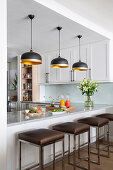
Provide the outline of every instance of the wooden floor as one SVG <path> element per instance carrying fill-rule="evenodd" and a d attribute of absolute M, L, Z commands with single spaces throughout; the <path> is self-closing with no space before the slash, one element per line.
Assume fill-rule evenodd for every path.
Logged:
<path fill-rule="evenodd" d="M 110 153 L 110 158 L 101 157 L 101 163 L 102 164 L 98 165 L 91 163 L 91 170 L 113 170 L 113 153 Z M 68 166 L 67 159 L 66 157 L 65 162 L 65 170 L 73 170 L 73 167 L 69 165 Z M 62 166 L 61 162 L 62 161 L 56 163 L 56 169 L 54 170 L 62 170 L 61 164 Z M 86 161 L 79 164 L 82 165 L 85 167 L 87 166 L 87 162 Z M 46 170 L 52 170 L 52 166 L 48 166 L 50 167 L 43 169 Z M 86 156 L 87 152 L 85 151 L 81 151 L 82 156 L 84 153 Z M 97 157 L 98 156 L 91 155 L 91 158 L 96 159 Z M 76 170 L 81 170 L 78 168 L 76 168 Z M 72 160 L 72 155 L 71 157 L 71 162 Z"/>

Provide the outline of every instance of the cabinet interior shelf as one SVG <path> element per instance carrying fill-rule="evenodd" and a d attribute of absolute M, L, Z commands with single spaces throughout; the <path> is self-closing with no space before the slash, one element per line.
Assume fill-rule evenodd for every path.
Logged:
<path fill-rule="evenodd" d="M 28 68 L 32 68 L 32 66 L 29 66 L 25 67 L 21 67 L 27 69 Z"/>
<path fill-rule="evenodd" d="M 21 79 L 28 80 L 32 80 L 32 78 L 23 78 Z"/>
<path fill-rule="evenodd" d="M 32 91 L 32 89 L 23 89 L 23 91 Z"/>

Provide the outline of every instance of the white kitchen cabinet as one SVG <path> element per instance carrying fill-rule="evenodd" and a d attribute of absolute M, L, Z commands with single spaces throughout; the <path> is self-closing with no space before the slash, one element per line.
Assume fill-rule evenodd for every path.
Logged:
<path fill-rule="evenodd" d="M 108 51 L 108 42 L 106 41 L 102 41 L 104 42 L 100 42 L 93 44 L 92 43 L 90 48 L 91 52 L 91 76 L 92 80 L 101 81 L 107 81 L 108 79 L 108 58 L 109 60 Z"/>
<path fill-rule="evenodd" d="M 62 82 L 70 82 L 71 80 L 71 50 L 69 49 L 65 49 L 61 50 L 61 57 L 66 59 L 68 61 L 69 67 L 67 68 L 63 68 L 57 69 L 58 78 L 57 81 Z"/>
<path fill-rule="evenodd" d="M 81 46 L 80 54 L 81 56 L 81 61 L 87 63 L 88 65 L 88 45 L 85 45 Z M 75 74 L 75 81 L 81 81 L 85 78 L 87 78 L 87 71 L 75 71 L 74 76 Z M 75 53 L 74 51 L 75 55 L 75 58 L 74 56 L 75 60 L 74 62 L 78 62 L 79 60 L 79 54 L 78 49 L 79 51 L 78 47 L 78 45 L 75 49 Z"/>
<path fill-rule="evenodd" d="M 81 45 L 81 61 L 82 61 L 88 64 L 88 70 L 86 71 L 74 71 L 74 81 L 78 82 L 83 80 L 85 78 L 91 78 L 92 80 L 99 81 L 110 81 L 109 74 L 110 74 L 109 67 L 109 41 L 105 40 L 106 41 L 96 42 L 91 44 Z M 58 57 L 58 51 L 52 52 L 47 53 L 49 54 L 44 54 L 43 60 L 43 64 L 39 66 L 39 83 L 45 83 L 45 73 L 49 73 L 49 81 L 50 83 L 54 83 L 71 82 L 71 74 L 72 66 L 74 63 L 79 61 L 79 59 L 78 46 L 70 48 L 61 50 L 61 57 L 62 57 L 68 60 L 69 66 L 68 68 L 63 68 L 59 69 L 51 68 L 50 67 L 51 60 L 57 57 Z M 73 80 L 73 75 L 72 78 Z"/>
<path fill-rule="evenodd" d="M 38 68 L 38 82 L 36 83 L 45 83 L 45 63 L 46 65 L 45 60 L 45 56 L 42 56 L 42 64 L 41 64 L 37 66 Z"/>

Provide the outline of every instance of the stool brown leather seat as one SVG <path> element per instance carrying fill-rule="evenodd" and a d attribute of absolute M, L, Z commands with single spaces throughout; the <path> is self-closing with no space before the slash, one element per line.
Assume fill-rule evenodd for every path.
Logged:
<path fill-rule="evenodd" d="M 90 126 L 86 124 L 80 123 L 71 122 L 67 122 L 65 123 L 61 123 L 53 126 L 52 128 L 55 130 L 66 133 L 68 136 L 68 152 L 67 150 L 68 154 L 68 164 L 72 165 L 74 168 L 74 170 L 76 169 L 76 167 L 83 169 L 85 168 L 79 165 L 78 164 L 76 160 L 76 136 L 82 134 L 86 132 L 88 132 L 88 156 L 81 159 L 80 157 L 80 146 L 78 146 L 78 158 L 80 159 L 83 161 L 84 160 L 88 159 L 88 168 L 85 169 L 91 170 L 90 169 Z M 74 151 L 73 158 L 74 162 L 72 163 L 70 163 L 70 135 L 73 135 L 74 139 Z M 80 160 L 78 161 L 80 164 Z M 78 138 L 79 140 L 81 139 L 79 138 Z"/>
<path fill-rule="evenodd" d="M 59 141 L 62 141 L 63 143 L 63 148 L 62 165 L 63 165 L 62 169 L 64 169 L 63 159 L 64 155 L 64 134 L 61 132 L 53 130 L 47 129 L 35 129 L 37 130 L 33 130 L 25 132 L 18 134 L 18 138 L 20 143 L 20 152 L 19 159 L 20 157 L 19 162 L 19 170 L 21 170 L 21 142 L 28 143 L 32 144 L 39 147 L 40 149 L 40 153 L 39 151 L 40 155 L 39 157 L 40 159 L 40 163 L 36 165 L 32 165 L 34 166 L 27 168 L 30 169 L 31 169 L 37 166 L 40 166 L 41 170 L 43 170 L 43 147 L 49 145 L 49 144 L 53 144 L 54 159 L 53 162 L 53 169 L 55 169 L 55 143 Z"/>
<path fill-rule="evenodd" d="M 84 118 L 77 121 L 81 123 L 85 123 L 92 126 L 96 126 L 100 127 L 105 125 L 105 124 L 109 123 L 109 120 L 104 118 L 90 117 L 86 117 L 88 118 Z"/>
<path fill-rule="evenodd" d="M 56 131 L 47 129 L 35 129 L 37 130 L 27 131 L 29 132 L 20 133 L 18 136 L 18 138 L 22 140 L 27 141 L 34 144 L 43 146 L 46 145 L 50 144 L 58 140 L 63 138 L 64 136 L 64 134 L 59 132 L 60 131 Z"/>
<path fill-rule="evenodd" d="M 86 117 L 88 118 L 84 118 L 77 121 L 80 123 L 84 123 L 89 125 L 93 127 L 96 127 L 96 147 L 98 150 L 98 154 L 97 152 L 98 157 L 98 161 L 97 162 L 93 160 L 91 162 L 95 163 L 100 164 L 100 156 L 110 157 L 109 156 L 109 120 L 105 118 L 95 117 Z M 99 129 L 102 127 L 106 126 L 106 124 L 108 128 L 107 135 L 107 146 L 106 144 L 107 148 L 108 155 L 107 156 L 103 154 L 100 154 L 100 146 L 99 137 L 100 137 L 99 133 Z M 92 154 L 96 154 L 97 153 L 91 152 Z"/>
<path fill-rule="evenodd" d="M 113 121 L 113 114 L 109 113 L 105 113 L 103 114 L 98 115 L 95 117 L 105 118 L 109 120 L 109 121 Z"/>
<path fill-rule="evenodd" d="M 60 131 L 66 133 L 74 134 L 77 135 L 81 133 L 83 133 L 89 130 L 90 126 L 86 124 L 71 122 L 67 122 L 65 123 L 59 124 L 52 127 L 54 130 Z"/>

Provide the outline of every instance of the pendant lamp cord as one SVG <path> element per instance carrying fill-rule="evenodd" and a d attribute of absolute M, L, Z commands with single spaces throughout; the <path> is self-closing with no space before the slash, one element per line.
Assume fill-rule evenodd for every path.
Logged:
<path fill-rule="evenodd" d="M 60 29 L 59 31 L 59 58 L 60 56 Z"/>
<path fill-rule="evenodd" d="M 31 52 L 32 50 L 32 18 L 31 20 Z"/>
<path fill-rule="evenodd" d="M 79 38 L 79 61 L 81 61 L 81 57 L 80 50 L 80 36 Z"/>

